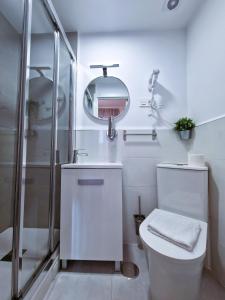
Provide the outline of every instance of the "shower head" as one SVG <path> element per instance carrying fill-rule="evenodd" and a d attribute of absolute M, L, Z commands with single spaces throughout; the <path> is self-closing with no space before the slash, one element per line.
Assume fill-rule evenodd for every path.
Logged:
<path fill-rule="evenodd" d="M 178 7 L 178 6 L 180 2 L 180 0 L 168 0 L 166 5 L 168 10 L 172 11 L 173 10 Z"/>
<path fill-rule="evenodd" d="M 45 70 L 51 70 L 51 67 L 49 66 L 30 66 L 30 70 L 34 70 L 38 72 L 40 76 L 45 77 L 44 73 L 42 72 Z"/>

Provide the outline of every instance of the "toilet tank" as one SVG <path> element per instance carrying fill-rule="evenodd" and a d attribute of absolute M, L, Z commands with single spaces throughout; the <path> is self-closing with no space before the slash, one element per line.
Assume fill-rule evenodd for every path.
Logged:
<path fill-rule="evenodd" d="M 201 220 L 207 222 L 208 218 L 208 167 L 194 167 L 186 165 L 164 164 L 158 164 L 157 167 L 157 181 L 158 203 L 158 208 L 177 213 L 186 216 Z"/>

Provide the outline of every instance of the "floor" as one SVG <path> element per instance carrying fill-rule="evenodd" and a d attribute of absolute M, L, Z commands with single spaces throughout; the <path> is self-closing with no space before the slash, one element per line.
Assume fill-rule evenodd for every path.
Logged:
<path fill-rule="evenodd" d="M 48 229 L 24 228 L 23 233 L 23 248 L 24 250 L 21 261 L 21 267 L 19 273 L 19 277 L 21 286 L 24 286 L 27 281 L 40 264 L 43 258 L 47 254 L 48 250 Z M 12 239 L 13 229 L 9 228 L 4 231 L 0 233 L 0 300 L 6 300 L 10 299 L 11 291 L 11 278 L 12 262 L 12 258 L 10 254 L 12 253 Z M 5 258 L 8 256 L 10 258 Z M 58 235 L 58 232 L 55 233 Z"/>
<path fill-rule="evenodd" d="M 135 245 L 125 250 L 125 257 L 138 265 L 140 273 L 136 279 L 128 279 L 119 274 L 113 274 L 111 264 L 106 264 L 105 268 L 100 264 L 98 268 L 95 264 L 91 264 L 89 268 L 90 272 L 86 273 L 88 269 L 87 265 L 83 266 L 80 265 L 76 266 L 71 265 L 66 272 L 60 272 L 51 285 L 49 290 L 43 300 L 90 300 L 88 299 L 97 300 L 135 300 L 139 299 L 146 300 L 150 300 L 149 291 L 150 287 L 147 266 L 147 264 L 143 250 L 141 250 Z M 200 300 L 225 300 L 225 290 L 211 277 L 209 273 L 205 272 L 202 285 L 202 290 Z"/>

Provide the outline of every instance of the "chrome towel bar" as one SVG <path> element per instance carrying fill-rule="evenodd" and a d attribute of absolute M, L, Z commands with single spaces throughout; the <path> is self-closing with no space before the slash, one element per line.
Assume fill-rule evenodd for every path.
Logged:
<path fill-rule="evenodd" d="M 152 136 L 152 139 L 153 141 L 156 140 L 157 136 L 157 133 L 155 129 L 153 129 L 151 133 L 128 133 L 127 130 L 124 130 L 123 133 L 123 140 L 126 141 L 127 141 L 127 136 Z"/>

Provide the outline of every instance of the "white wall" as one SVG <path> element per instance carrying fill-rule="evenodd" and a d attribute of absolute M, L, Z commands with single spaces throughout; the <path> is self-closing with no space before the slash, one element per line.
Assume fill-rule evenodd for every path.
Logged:
<path fill-rule="evenodd" d="M 190 24 L 187 33 L 182 31 L 159 32 L 83 35 L 79 35 L 78 56 L 77 113 L 77 147 L 87 149 L 89 155 L 88 160 L 93 161 L 121 160 L 124 165 L 124 243 L 136 243 L 133 219 L 133 214 L 137 212 L 137 200 L 138 194 L 142 196 L 144 214 L 149 214 L 156 205 L 156 187 L 155 176 L 156 164 L 160 161 L 186 161 L 188 151 L 205 154 L 210 170 L 209 179 L 210 210 L 209 229 L 212 239 L 212 264 L 213 270 L 222 284 L 225 284 L 225 220 L 224 216 L 225 206 L 225 191 L 224 187 L 225 167 L 225 156 L 221 151 L 225 145 L 225 130 L 224 119 L 208 123 L 196 128 L 195 138 L 186 145 L 179 140 L 169 125 L 179 117 L 189 113 L 192 118 L 199 123 L 225 115 L 225 45 L 225 20 L 224 16 L 225 6 L 225 0 L 206 0 Z M 83 92 L 90 81 L 101 74 L 101 70 L 90 70 L 89 65 L 94 64 L 107 64 L 110 63 L 119 63 L 121 68 L 109 70 L 109 74 L 118 77 L 124 81 L 130 91 L 131 103 L 130 109 L 126 117 L 117 124 L 117 129 L 139 129 L 144 130 L 156 126 L 158 134 L 157 143 L 142 138 L 123 143 L 121 130 L 117 141 L 112 144 L 108 143 L 105 136 L 105 125 L 95 123 L 86 116 L 83 109 Z M 165 105 L 161 113 L 162 119 L 155 120 L 148 117 L 147 111 L 139 106 L 139 99 L 149 98 L 148 81 L 154 67 L 161 70 L 159 81 L 159 92 Z"/>
<path fill-rule="evenodd" d="M 189 115 L 195 119 L 199 123 L 218 117 L 225 114 L 225 37 L 225 20 L 224 16 L 225 8 L 225 0 L 205 0 L 200 11 L 193 20 L 188 29 L 187 42 L 187 67 L 188 105 Z"/>
<path fill-rule="evenodd" d="M 205 123 L 195 129 L 195 135 L 190 150 L 195 153 L 203 153 L 209 166 L 209 230 L 211 234 L 212 264 L 212 268 L 218 279 L 225 286 L 225 190 L 224 186 L 225 170 L 225 156 L 224 152 L 225 142 L 225 119 L 224 117 L 212 122 L 211 119 L 216 119 L 225 115 L 225 19 L 224 15 L 225 9 L 225 0 L 206 0 L 198 13 L 193 20 L 188 29 L 187 48 L 187 83 L 188 105 L 189 115 L 195 119 L 199 123 Z"/>
<path fill-rule="evenodd" d="M 77 148 L 86 149 L 89 156 L 82 159 L 93 161 L 122 161 L 124 166 L 123 196 L 124 204 L 123 208 L 124 218 L 124 243 L 137 243 L 133 216 L 138 210 L 138 195 L 141 195 L 143 212 L 146 216 L 156 207 L 156 164 L 161 161 L 186 161 L 186 148 L 179 140 L 177 136 L 171 129 L 171 124 L 179 117 L 185 115 L 187 111 L 186 98 L 186 31 L 179 31 L 134 33 L 97 34 L 89 35 L 80 35 L 78 39 L 78 72 L 77 95 Z M 130 137 L 126 144 L 122 138 L 122 131 L 120 130 L 117 140 L 111 144 L 106 137 L 106 125 L 102 125 L 91 120 L 86 115 L 83 108 L 83 94 L 86 87 L 92 79 L 102 75 L 102 69 L 94 70 L 89 68 L 90 64 L 108 64 L 110 63 L 119 63 L 121 67 L 108 70 L 108 74 L 119 78 L 127 85 L 130 95 L 130 108 L 126 116 L 116 124 L 117 129 L 140 130 L 144 132 L 153 127 L 157 126 L 158 140 L 152 143 L 150 136 L 137 138 Z M 165 106 L 162 112 L 162 117 L 168 122 L 164 122 L 159 118 L 149 118 L 147 110 L 139 107 L 139 101 L 144 98 L 149 99 L 148 82 L 154 67 L 161 70 L 157 91 L 160 95 Z"/>
<path fill-rule="evenodd" d="M 168 123 L 173 123 L 177 118 L 186 114 L 187 107 L 186 102 L 186 35 L 184 30 L 177 30 L 179 31 L 127 33 L 79 35 L 78 40 L 78 72 L 77 95 L 77 129 L 90 129 L 103 128 L 104 126 L 89 119 L 86 115 L 83 108 L 83 97 L 84 91 L 89 82 L 94 78 L 102 75 L 102 69 L 90 69 L 90 64 L 100 64 L 119 63 L 121 67 L 108 70 L 108 74 L 120 78 L 127 86 L 130 93 L 130 108 L 128 114 L 117 124 L 118 128 L 148 128 L 153 126 L 162 127 L 167 127 Z M 149 99 L 148 82 L 154 68 L 159 68 L 161 72 L 159 80 L 158 92 L 162 98 L 161 100 L 165 107 L 162 110 L 162 117 L 165 121 L 157 119 L 149 118 L 147 109 L 138 107 L 141 99 Z"/>

